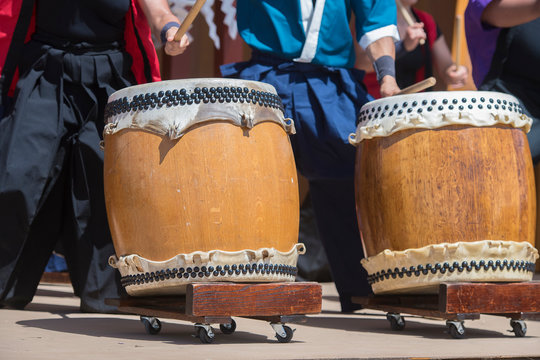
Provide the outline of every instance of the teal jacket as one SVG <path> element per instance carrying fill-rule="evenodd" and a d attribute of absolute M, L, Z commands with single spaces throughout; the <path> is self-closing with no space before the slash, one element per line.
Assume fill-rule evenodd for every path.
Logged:
<path fill-rule="evenodd" d="M 355 14 L 356 39 L 363 48 L 367 47 L 370 43 L 388 35 L 398 42 L 399 38 L 396 23 L 397 18 L 395 0 L 319 0 L 315 1 L 311 0 L 237 0 L 237 21 L 240 34 L 249 46 L 264 53 L 269 53 L 285 59 L 336 67 L 353 67 L 355 59 L 354 45 L 350 27 L 351 12 Z"/>

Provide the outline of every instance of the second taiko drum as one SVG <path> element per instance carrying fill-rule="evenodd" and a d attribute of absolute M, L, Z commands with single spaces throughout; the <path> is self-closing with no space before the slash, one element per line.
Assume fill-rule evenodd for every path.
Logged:
<path fill-rule="evenodd" d="M 374 293 L 437 293 L 438 284 L 447 281 L 522 281 L 531 280 L 538 252 L 534 247 L 536 212 L 536 204 L 533 167 L 526 135 L 532 121 L 523 114 L 517 99 L 506 94 L 468 91 L 464 92 L 437 92 L 396 96 L 371 102 L 362 107 L 357 133 L 351 135 L 351 142 L 357 145 L 356 182 L 356 200 L 359 223 L 367 256 L 362 262 L 368 272 Z"/>

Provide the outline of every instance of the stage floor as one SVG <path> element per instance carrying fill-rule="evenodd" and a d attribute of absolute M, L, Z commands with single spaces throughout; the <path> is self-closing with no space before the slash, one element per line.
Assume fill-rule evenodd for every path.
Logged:
<path fill-rule="evenodd" d="M 306 323 L 288 325 L 297 330 L 291 343 L 278 343 L 274 336 L 275 332 L 267 322 L 235 317 L 238 327 L 233 335 L 224 335 L 214 326 L 216 337 L 213 344 L 202 344 L 195 336 L 193 323 L 161 318 L 162 330 L 158 335 L 148 335 L 138 317 L 133 315 L 83 314 L 78 312 L 78 299 L 74 297 L 70 285 L 42 283 L 34 300 L 24 311 L 0 309 L 0 360 L 21 359 L 89 359 L 108 358 L 116 360 L 153 359 L 165 360 L 170 359 L 338 359 L 346 358 L 363 359 L 381 358 L 390 359 L 415 358 L 439 359 L 458 358 L 510 358 L 525 359 L 540 358 L 540 321 L 527 320 L 527 335 L 520 339 L 510 332 L 509 318 L 482 315 L 480 320 L 465 320 L 466 339 L 452 339 L 448 333 L 444 321 L 405 315 L 407 325 L 403 331 L 392 331 L 384 313 L 371 310 L 364 310 L 351 314 L 340 314 L 336 291 L 332 283 L 323 284 L 323 312 L 318 315 L 309 315 Z"/>

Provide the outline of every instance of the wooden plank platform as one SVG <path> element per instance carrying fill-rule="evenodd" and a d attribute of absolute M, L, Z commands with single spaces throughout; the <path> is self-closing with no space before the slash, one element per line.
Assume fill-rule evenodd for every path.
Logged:
<path fill-rule="evenodd" d="M 230 323 L 230 316 L 248 317 L 261 319 L 286 320 L 298 320 L 298 318 L 289 316 L 320 313 L 322 304 L 322 289 L 319 284 L 311 282 L 298 282 L 294 283 L 196 283 L 188 285 L 184 296 L 129 297 L 120 299 L 107 299 L 106 304 L 118 306 L 119 311 L 141 315 L 169 318 L 205 323 Z"/>
<path fill-rule="evenodd" d="M 439 293 L 434 295 L 376 295 L 369 297 L 354 297 L 353 302 L 360 304 L 367 308 L 384 311 L 391 313 L 406 313 L 415 315 L 453 320 L 478 319 L 481 314 L 488 314 L 506 316 L 515 319 L 535 319 L 540 318 L 540 281 L 532 281 L 517 283 L 442 283 L 439 288 Z"/>
<path fill-rule="evenodd" d="M 40 280 L 40 283 L 67 284 L 71 284 L 70 276 L 68 272 L 66 271 L 64 272 L 44 272 Z"/>
<path fill-rule="evenodd" d="M 266 316 L 320 313 L 322 302 L 322 289 L 319 284 L 307 282 L 298 282 L 294 283 L 270 283 L 248 284 L 226 283 L 203 283 L 188 285 L 186 299 L 186 313 L 195 316 L 217 315 L 226 316 Z"/>
<path fill-rule="evenodd" d="M 510 283 L 445 283 L 440 285 L 439 292 L 439 308 L 441 312 L 452 313 L 463 313 L 476 312 L 486 314 L 511 313 L 516 313 L 520 312 L 529 313 L 540 312 L 540 281 L 530 281 L 532 282 Z"/>

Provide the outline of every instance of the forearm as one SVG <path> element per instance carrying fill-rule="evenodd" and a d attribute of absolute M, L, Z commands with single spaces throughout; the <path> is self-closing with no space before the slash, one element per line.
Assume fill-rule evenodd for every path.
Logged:
<path fill-rule="evenodd" d="M 443 36 L 440 36 L 433 44 L 432 49 L 431 49 L 434 67 L 441 78 L 446 77 L 446 71 L 449 67 L 455 65 L 450 51 Z"/>
<path fill-rule="evenodd" d="M 372 62 L 383 56 L 390 56 L 395 59 L 395 49 L 394 42 L 393 38 L 389 37 L 383 37 L 373 42 L 367 46 L 366 51 L 369 58 Z"/>
<path fill-rule="evenodd" d="M 383 37 L 373 42 L 367 46 L 366 51 L 371 61 L 373 62 L 374 66 L 380 86 L 380 92 L 382 97 L 390 96 L 395 94 L 400 91 L 395 79 L 395 66 L 394 62 L 395 56 L 395 47 L 393 38 L 389 37 Z"/>
<path fill-rule="evenodd" d="M 137 0 L 141 6 L 144 12 L 149 23 L 153 33 L 158 38 L 160 37 L 160 33 L 162 29 L 166 24 L 170 22 L 174 22 L 181 23 L 181 21 L 172 13 L 168 4 L 166 0 Z"/>
<path fill-rule="evenodd" d="M 483 22 L 494 26 L 503 28 L 516 26 L 534 20 L 540 16 L 540 0 L 493 0 L 483 11 L 481 19 Z"/>
<path fill-rule="evenodd" d="M 356 41 L 354 42 L 355 48 L 355 56 L 356 54 L 355 68 L 362 70 L 366 72 L 372 72 L 373 68 L 372 63 L 365 50 L 361 48 L 361 46 Z"/>

